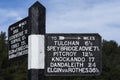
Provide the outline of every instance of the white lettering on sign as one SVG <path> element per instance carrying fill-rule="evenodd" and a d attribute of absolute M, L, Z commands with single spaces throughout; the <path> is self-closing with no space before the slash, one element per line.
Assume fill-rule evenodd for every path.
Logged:
<path fill-rule="evenodd" d="M 13 54 L 20 51 L 26 50 L 28 47 L 28 45 L 24 45 L 25 46 L 16 47 L 18 48 L 14 47 L 16 48 L 11 50 L 10 49 L 9 54 Z"/>
<path fill-rule="evenodd" d="M 16 38 L 23 36 L 23 32 L 24 31 L 20 32 L 14 35 L 9 37 L 9 39 L 10 41 Z"/>
<path fill-rule="evenodd" d="M 25 20 L 18 23 L 13 24 L 15 25 L 10 26 L 9 35 L 9 59 L 21 56 L 28 53 L 29 52 L 26 52 L 28 48 L 28 36 L 29 32 L 28 31 L 27 20 Z"/>
<path fill-rule="evenodd" d="M 75 45 L 79 45 L 79 41 L 54 41 L 55 46 L 56 45 L 60 46 L 64 45 L 62 46 L 70 45 L 74 46 Z"/>
<path fill-rule="evenodd" d="M 16 30 L 13 30 L 13 34 L 18 33 L 18 29 L 14 29 Z"/>
<path fill-rule="evenodd" d="M 50 67 L 84 67 L 84 64 L 83 63 L 75 62 L 77 63 L 71 62 L 67 63 L 61 62 L 57 63 L 53 62 L 55 63 L 51 62 L 50 65 Z"/>
<path fill-rule="evenodd" d="M 9 59 L 21 56 L 27 54 L 28 50 L 24 50 L 24 51 L 17 52 L 16 54 L 10 54 Z"/>
<path fill-rule="evenodd" d="M 99 46 L 47 46 L 47 50 L 50 51 L 100 51 L 100 50 Z"/>
<path fill-rule="evenodd" d="M 76 52 L 55 52 L 54 51 L 53 56 L 76 56 Z"/>
<path fill-rule="evenodd" d="M 81 73 L 99 73 L 99 69 L 97 68 L 63 68 L 65 69 L 61 68 L 54 68 L 48 67 L 47 70 L 48 73 L 58 73 L 63 72 L 61 73 L 65 72 L 70 73 L 76 73 L 74 72 Z"/>
<path fill-rule="evenodd" d="M 85 36 L 84 35 L 83 40 L 96 40 L 95 36 Z"/>
<path fill-rule="evenodd" d="M 91 35 L 74 35 L 76 36 L 70 35 L 66 36 L 62 35 L 59 35 L 55 36 L 55 34 L 53 35 L 47 36 L 46 55 L 46 73 L 53 75 L 53 74 L 56 75 L 56 72 L 59 77 L 58 73 L 62 74 L 63 73 L 65 72 L 66 73 L 62 75 L 70 74 L 68 73 L 73 74 L 71 73 L 78 74 L 85 74 L 83 73 L 91 74 L 95 74 L 100 73 L 100 55 L 101 48 L 100 44 L 102 44 L 98 41 L 100 41 L 100 37 Z"/>
<path fill-rule="evenodd" d="M 52 60 L 50 61 L 57 62 L 55 61 L 62 62 L 62 61 L 64 62 L 68 61 L 66 62 L 72 62 L 70 61 L 75 62 L 75 61 L 80 62 L 85 62 L 85 57 L 52 57 Z"/>

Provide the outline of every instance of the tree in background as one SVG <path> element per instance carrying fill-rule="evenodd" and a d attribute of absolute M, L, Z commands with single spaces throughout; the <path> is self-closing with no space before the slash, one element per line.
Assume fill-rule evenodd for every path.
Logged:
<path fill-rule="evenodd" d="M 108 80 L 120 80 L 120 46 L 114 41 L 113 40 L 109 41 L 104 40 L 103 43 L 102 54 L 103 62 L 102 60 L 103 64 L 103 72 L 102 73 L 103 77 L 107 79 Z"/>
<path fill-rule="evenodd" d="M 6 38 L 6 33 L 5 32 L 1 32 L 0 35 L 0 68 L 3 60 L 7 55 L 7 46 L 6 41 L 7 43 Z"/>
<path fill-rule="evenodd" d="M 22 60 L 16 61 L 9 61 L 8 58 L 8 44 L 6 38 L 6 33 L 5 32 L 1 32 L 0 35 L 0 80 L 27 80 L 27 58 L 23 58 Z"/>
<path fill-rule="evenodd" d="M 4 80 L 5 73 L 6 71 L 5 72 L 5 67 L 7 67 L 6 63 L 7 65 L 7 61 L 4 60 L 7 59 L 7 55 L 8 51 L 6 37 L 6 33 L 5 32 L 1 32 L 0 35 L 0 80 Z M 5 61 L 5 62 L 4 63 L 4 61 Z"/>

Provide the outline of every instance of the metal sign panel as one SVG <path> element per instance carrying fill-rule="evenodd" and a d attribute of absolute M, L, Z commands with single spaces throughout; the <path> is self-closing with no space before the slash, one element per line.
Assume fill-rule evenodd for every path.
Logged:
<path fill-rule="evenodd" d="M 45 55 L 45 72 L 46 76 L 92 76 L 99 75 L 101 72 L 101 39 L 100 35 L 96 34 L 47 34 L 46 37 Z"/>
<path fill-rule="evenodd" d="M 14 59 L 14 58 L 22 56 L 28 54 L 28 35 L 31 34 L 45 34 L 45 7 L 37 1 L 37 2 L 32 5 L 29 9 L 29 16 L 26 18 L 10 26 L 8 31 L 9 47 L 9 59 Z"/>
<path fill-rule="evenodd" d="M 8 41 L 9 47 L 8 45 L 9 51 L 9 55 L 8 53 L 9 57 L 8 55 L 9 59 L 11 59 L 21 56 L 28 54 L 28 36 L 29 32 L 28 28 L 29 30 L 28 21 L 28 17 L 24 19 L 20 21 L 19 21 L 16 23 L 10 26 L 8 30 L 8 39 L 9 43 Z"/>

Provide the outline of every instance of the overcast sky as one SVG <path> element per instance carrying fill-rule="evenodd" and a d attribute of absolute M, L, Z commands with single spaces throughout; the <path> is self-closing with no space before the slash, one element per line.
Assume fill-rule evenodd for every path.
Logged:
<path fill-rule="evenodd" d="M 47 33 L 99 33 L 102 37 L 103 39 L 110 40 L 114 40 L 118 42 L 120 45 L 120 0 L 39 0 L 39 2 L 43 4 L 46 8 L 46 29 Z M 8 26 L 28 16 L 28 8 L 37 0 L 0 0 L 0 31 L 4 31 L 7 32 Z"/>

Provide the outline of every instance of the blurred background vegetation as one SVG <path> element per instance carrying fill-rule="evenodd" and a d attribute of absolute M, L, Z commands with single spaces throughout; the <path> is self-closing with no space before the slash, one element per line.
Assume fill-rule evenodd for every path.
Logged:
<path fill-rule="evenodd" d="M 120 80 L 120 46 L 114 41 L 113 40 L 109 41 L 103 40 L 102 45 L 102 72 L 100 76 L 96 76 L 90 77 L 89 76 L 83 77 L 85 76 L 77 77 L 47 77 L 44 79 L 49 80 Z M 16 61 L 8 61 L 8 48 L 6 33 L 4 32 L 0 32 L 0 80 L 28 80 L 27 75 L 28 77 L 27 68 L 27 58 L 24 58 L 20 60 Z"/>

